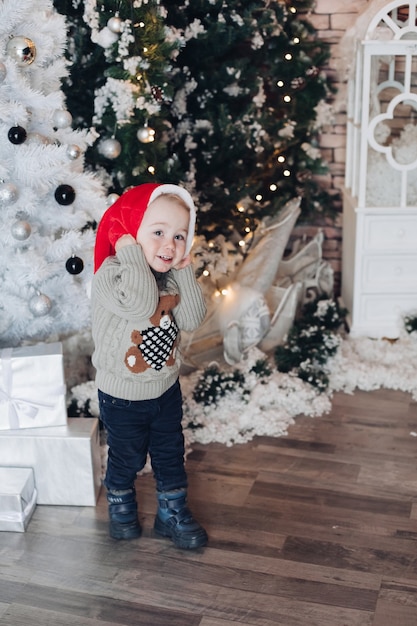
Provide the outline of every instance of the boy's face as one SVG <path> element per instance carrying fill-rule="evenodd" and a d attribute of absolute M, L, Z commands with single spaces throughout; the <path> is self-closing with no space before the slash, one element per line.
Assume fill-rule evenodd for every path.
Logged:
<path fill-rule="evenodd" d="M 167 272 L 178 265 L 184 259 L 189 225 L 189 210 L 184 207 L 179 199 L 165 197 L 161 195 L 149 204 L 138 230 L 136 240 L 141 246 L 148 264 L 156 272 Z"/>

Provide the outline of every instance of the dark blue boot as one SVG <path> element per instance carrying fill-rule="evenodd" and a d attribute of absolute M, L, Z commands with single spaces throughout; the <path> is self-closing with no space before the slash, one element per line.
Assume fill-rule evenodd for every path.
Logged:
<path fill-rule="evenodd" d="M 129 490 L 117 491 L 107 491 L 107 498 L 109 505 L 109 512 L 110 526 L 109 528 L 110 536 L 115 539 L 131 539 L 140 537 L 142 531 L 138 520 L 135 490 L 133 488 Z"/>
<path fill-rule="evenodd" d="M 207 545 L 208 537 L 206 532 L 197 521 L 193 519 L 191 512 L 188 508 L 186 499 L 187 493 L 185 489 L 174 490 L 174 491 L 157 493 L 158 503 L 158 510 L 155 518 L 154 527 L 155 532 L 163 536 L 171 538 L 176 547 L 183 549 L 195 549 Z"/>

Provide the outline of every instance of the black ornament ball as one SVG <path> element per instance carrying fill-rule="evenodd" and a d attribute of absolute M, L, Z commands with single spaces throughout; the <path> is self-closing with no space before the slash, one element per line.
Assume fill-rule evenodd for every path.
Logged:
<path fill-rule="evenodd" d="M 27 138 L 27 133 L 25 129 L 23 127 L 19 126 L 14 126 L 9 129 L 8 134 L 8 138 L 10 142 L 16 145 L 24 143 Z"/>
<path fill-rule="evenodd" d="M 62 184 L 57 187 L 55 191 L 55 198 L 59 205 L 69 205 L 73 203 L 76 195 L 73 187 L 67 184 Z"/>
<path fill-rule="evenodd" d="M 79 274 L 83 271 L 84 267 L 84 264 L 82 259 L 76 256 L 71 256 L 66 262 L 66 269 L 70 274 L 75 275 Z"/>

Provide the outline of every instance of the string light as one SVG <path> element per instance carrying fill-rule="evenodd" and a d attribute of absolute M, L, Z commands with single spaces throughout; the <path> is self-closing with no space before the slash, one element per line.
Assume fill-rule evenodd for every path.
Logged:
<path fill-rule="evenodd" d="M 277 185 L 275 184 L 271 184 L 270 186 L 270 190 L 272 191 L 276 191 L 277 189 Z"/>
<path fill-rule="evenodd" d="M 206 268 L 205 270 L 203 270 L 202 274 L 207 277 L 211 274 L 210 273 Z"/>
<path fill-rule="evenodd" d="M 283 155 L 279 155 L 281 156 L 278 156 L 277 161 L 280 163 L 284 163 L 286 159 L 285 158 Z"/>
<path fill-rule="evenodd" d="M 150 166 L 147 168 L 149 173 L 154 174 L 155 174 L 155 168 L 154 166 Z"/>
<path fill-rule="evenodd" d="M 237 205 L 237 210 L 242 213 L 245 212 L 245 208 L 243 206 L 239 205 L 238 207 Z"/>
<path fill-rule="evenodd" d="M 292 174 L 291 173 L 288 169 L 286 170 L 284 170 L 283 173 L 284 176 L 288 177 Z"/>
<path fill-rule="evenodd" d="M 289 95 L 285 95 L 283 98 L 283 100 L 287 103 L 291 102 L 291 97 Z"/>
<path fill-rule="evenodd" d="M 278 82 L 276 83 L 278 87 L 282 87 L 284 86 L 284 82 L 282 80 L 278 80 L 280 81 L 276 81 Z"/>
<path fill-rule="evenodd" d="M 262 195 L 258 194 L 257 194 L 255 198 L 256 200 L 260 202 L 262 199 Z"/>
<path fill-rule="evenodd" d="M 246 244 L 244 240 L 240 240 L 238 245 L 241 247 L 244 247 Z"/>
<path fill-rule="evenodd" d="M 284 57 L 285 59 L 289 61 L 290 60 L 292 59 L 292 54 L 290 53 L 286 53 Z"/>
<path fill-rule="evenodd" d="M 292 6 L 292 7 L 289 8 L 289 11 L 294 14 L 298 11 L 297 10 L 296 8 Z"/>
<path fill-rule="evenodd" d="M 300 43 L 300 39 L 298 37 L 294 37 L 293 42 L 294 44 L 298 44 Z"/>

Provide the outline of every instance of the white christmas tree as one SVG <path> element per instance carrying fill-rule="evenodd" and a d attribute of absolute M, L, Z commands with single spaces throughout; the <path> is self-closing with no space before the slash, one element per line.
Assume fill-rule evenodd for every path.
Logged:
<path fill-rule="evenodd" d="M 95 226 L 109 203 L 97 177 L 85 169 L 84 152 L 96 139 L 95 133 L 73 129 L 72 115 L 67 109 L 61 83 L 68 70 L 64 55 L 67 36 L 65 18 L 57 13 L 50 0 L 3 0 L 0 4 L 0 272 L 1 289 L 0 310 L 0 347 L 11 347 L 41 341 L 61 340 L 89 328 L 90 318 L 89 285 L 91 280 Z"/>

